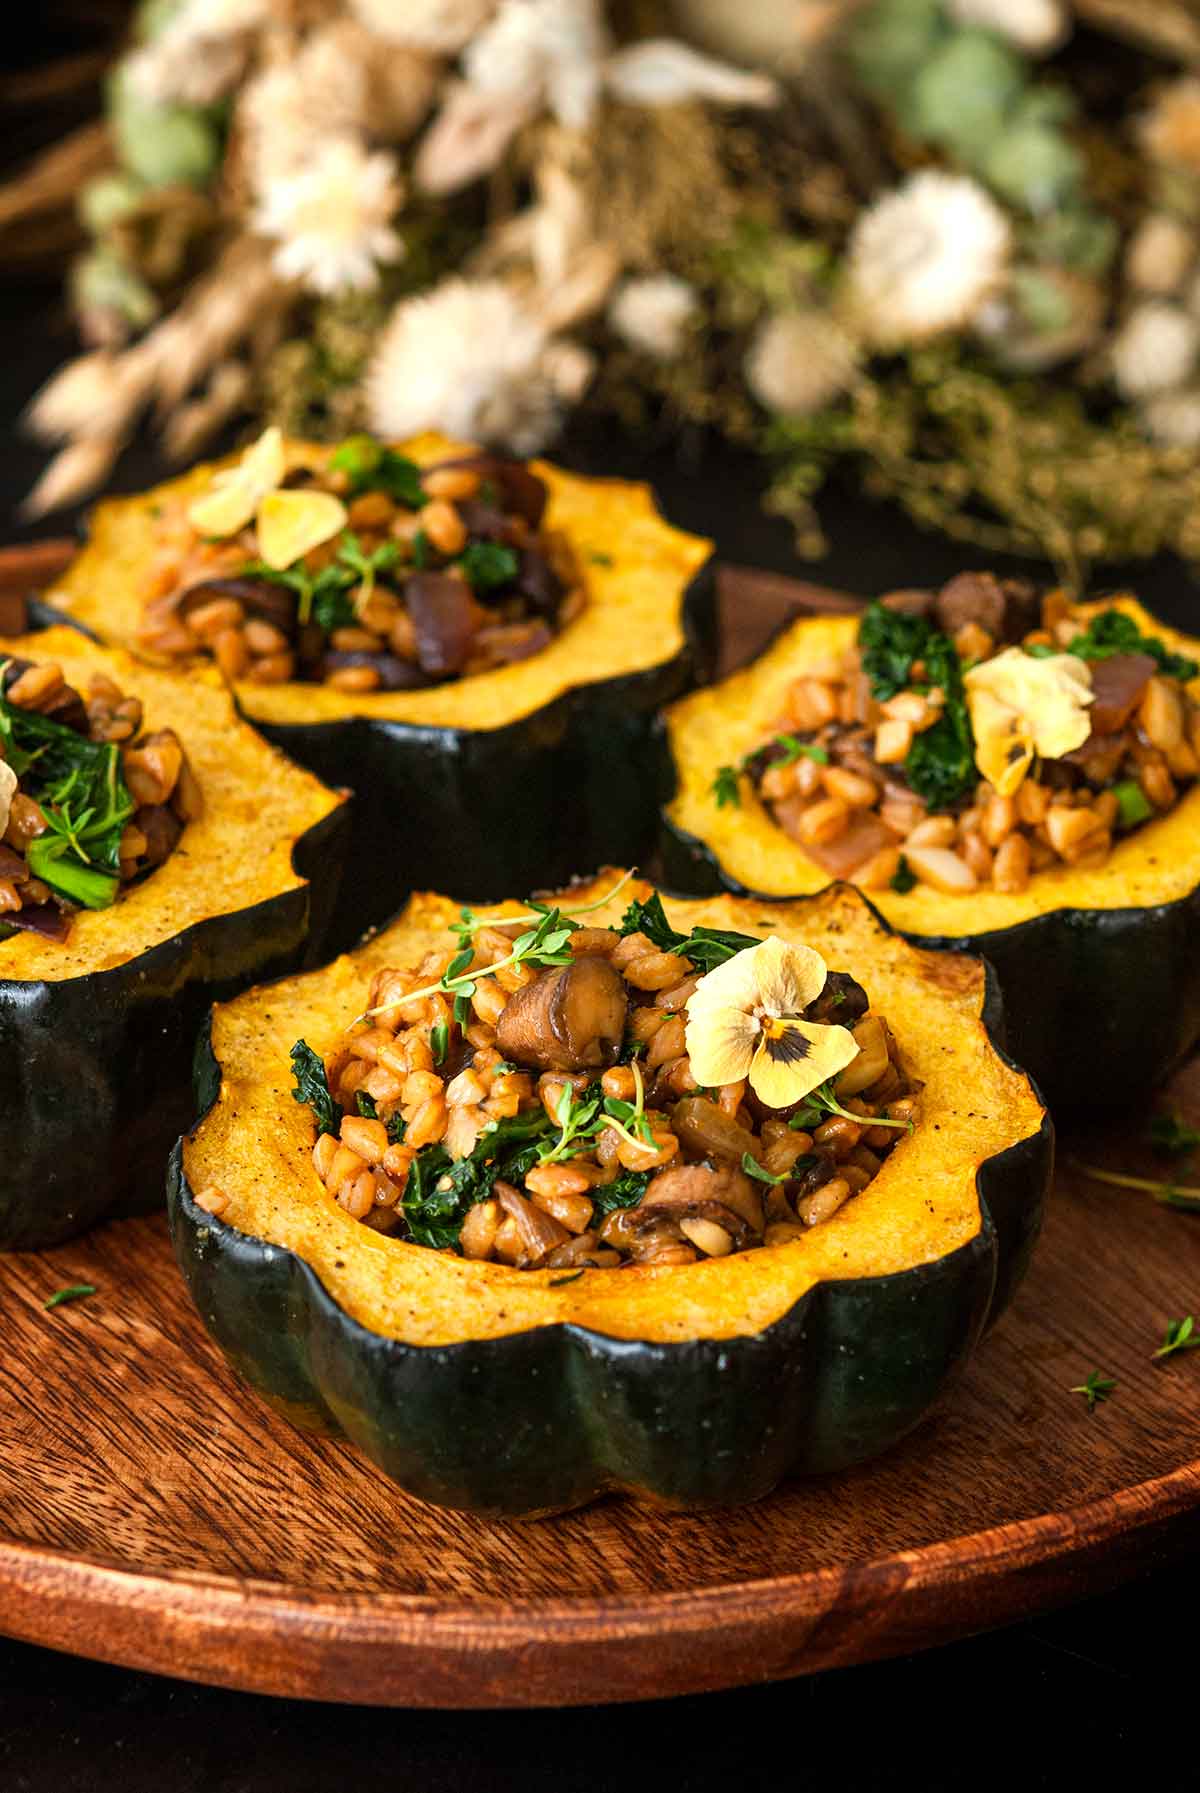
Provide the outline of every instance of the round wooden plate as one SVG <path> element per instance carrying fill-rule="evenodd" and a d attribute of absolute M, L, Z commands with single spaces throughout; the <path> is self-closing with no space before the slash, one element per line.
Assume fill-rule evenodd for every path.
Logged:
<path fill-rule="evenodd" d="M 298 1433 L 237 1383 L 202 1328 L 175 1271 L 161 1218 L 124 1221 L 53 1252 L 0 1257 L 0 1630 L 31 1642 L 168 1674 L 261 1692 L 393 1705 L 520 1706 L 616 1701 L 730 1687 L 912 1650 L 1103 1589 L 1200 1538 L 1200 1353 L 1152 1361 L 1168 1320 L 1200 1308 L 1200 1219 L 1066 1171 L 1060 1172 L 1046 1232 L 1023 1290 L 942 1412 L 886 1459 L 849 1474 L 793 1485 L 753 1508 L 695 1516 L 669 1515 L 617 1498 L 548 1522 L 490 1523 L 429 1508 L 401 1494 L 345 1444 Z M 730 636 L 743 652 L 798 594 L 738 584 Z M 1164 1173 L 1136 1142 L 1140 1121 L 1124 1134 L 1068 1141 L 1072 1157 Z M 1110 1400 L 1092 1413 L 1071 1389 L 1095 1369 L 1118 1379 Z M 1180 1077 L 1170 1099 L 1200 1120 L 1200 1065 Z M 55 1289 L 95 1283 L 94 1297 L 46 1311 Z"/>

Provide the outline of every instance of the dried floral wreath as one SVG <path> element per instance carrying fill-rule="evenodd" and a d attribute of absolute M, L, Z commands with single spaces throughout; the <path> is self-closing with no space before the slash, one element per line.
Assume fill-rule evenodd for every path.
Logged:
<path fill-rule="evenodd" d="M 531 453 L 550 440 L 572 406 L 713 427 L 769 455 L 768 505 L 794 519 L 802 551 L 820 551 L 813 497 L 841 459 L 922 522 L 991 549 L 1042 553 L 1076 579 L 1090 561 L 1172 548 L 1200 558 L 1200 78 L 1200 24 L 1173 0 L 684 0 L 185 0 L 144 0 L 107 90 L 111 165 L 85 183 L 79 202 L 92 245 L 72 271 L 74 304 L 90 351 L 61 370 L 31 405 L 31 427 L 59 447 L 28 503 L 43 513 L 100 484 L 144 413 L 164 419 L 167 452 L 184 460 L 240 416 L 337 437 L 358 426 L 399 437 L 428 426 Z"/>

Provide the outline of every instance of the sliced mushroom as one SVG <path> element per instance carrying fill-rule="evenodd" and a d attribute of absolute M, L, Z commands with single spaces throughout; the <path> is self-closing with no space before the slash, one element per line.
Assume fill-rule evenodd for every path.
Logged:
<path fill-rule="evenodd" d="M 542 1263 L 548 1254 L 571 1240 L 572 1235 L 549 1215 L 532 1204 L 514 1186 L 498 1179 L 493 1188 L 494 1198 L 513 1223 L 519 1237 L 521 1248 L 518 1264 L 521 1268 L 533 1267 Z"/>
<path fill-rule="evenodd" d="M 763 1200 L 750 1179 L 737 1165 L 690 1164 L 670 1167 L 654 1177 L 635 1213 L 664 1207 L 679 1211 L 708 1215 L 718 1223 L 727 1226 L 735 1219 L 743 1224 L 735 1230 L 761 1233 L 763 1225 Z M 719 1204 L 722 1213 L 715 1213 Z"/>
<path fill-rule="evenodd" d="M 547 969 L 511 997 L 497 1022 L 497 1045 L 507 1059 L 547 1071 L 581 1071 L 613 1065 L 623 1040 L 627 1008 L 626 986 L 618 971 L 603 957 L 590 955 L 573 960 L 568 966 Z"/>
<path fill-rule="evenodd" d="M 544 1268 L 613 1267 L 620 1263 L 619 1253 L 601 1244 L 597 1232 L 589 1230 L 550 1252 L 544 1261 Z"/>
<path fill-rule="evenodd" d="M 404 601 L 413 626 L 418 663 L 424 672 L 434 677 L 447 677 L 460 673 L 467 660 L 476 628 L 475 605 L 469 588 L 463 580 L 441 572 L 423 571 L 411 576 L 404 585 Z"/>
<path fill-rule="evenodd" d="M 865 1015 L 869 1006 L 869 998 L 863 988 L 849 973 L 830 971 L 819 997 L 805 1009 L 805 1018 L 811 1021 L 850 1027 Z"/>

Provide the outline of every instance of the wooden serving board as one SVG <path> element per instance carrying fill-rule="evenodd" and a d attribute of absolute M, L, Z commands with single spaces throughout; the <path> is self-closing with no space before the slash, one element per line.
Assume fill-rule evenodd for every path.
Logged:
<path fill-rule="evenodd" d="M 679 1517 L 615 1498 L 553 1521 L 496 1524 L 429 1508 L 401 1494 L 347 1445 L 298 1433 L 238 1384 L 202 1328 L 174 1268 L 162 1218 L 120 1222 L 56 1251 L 0 1257 L 0 1629 L 14 1637 L 105 1660 L 242 1689 L 369 1704 L 503 1707 L 616 1701 L 722 1688 L 853 1663 L 950 1639 L 1109 1587 L 1200 1539 L 1200 1352 L 1152 1362 L 1168 1320 L 1200 1309 L 1200 1219 L 1064 1169 L 1029 1280 L 943 1410 L 887 1458 L 849 1474 L 792 1485 L 756 1507 Z M 730 656 L 743 657 L 788 610 L 814 603 L 812 593 L 781 581 L 734 577 L 725 582 Z M 1088 1163 L 1164 1173 L 1139 1143 L 1140 1116 L 1122 1134 L 1068 1139 L 1064 1150 Z M 1092 1414 L 1070 1388 L 1095 1368 L 1118 1380 L 1111 1399 Z M 1200 1122 L 1200 1064 L 1179 1077 L 1169 1099 Z M 46 1311 L 53 1291 L 80 1282 L 96 1284 L 93 1298 Z"/>

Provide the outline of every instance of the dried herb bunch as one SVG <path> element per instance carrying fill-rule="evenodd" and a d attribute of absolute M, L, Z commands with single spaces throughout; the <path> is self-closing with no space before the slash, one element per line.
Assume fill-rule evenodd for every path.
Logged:
<path fill-rule="evenodd" d="M 1200 35 L 1174 5 L 1140 0 L 798 0 L 756 8 L 715 0 L 143 0 L 132 41 L 108 82 L 111 165 L 86 181 L 79 204 L 93 244 L 73 271 L 72 290 L 88 352 L 62 370 L 31 406 L 32 427 L 60 447 L 29 502 L 42 512 L 99 484 L 146 411 L 164 421 L 167 451 L 181 460 L 244 414 L 331 436 L 360 425 L 395 436 L 430 426 L 530 452 L 550 440 L 571 406 L 598 406 L 630 423 L 692 421 L 764 450 L 768 506 L 793 518 L 802 551 L 820 549 L 813 499 L 839 460 L 926 524 L 995 551 L 1041 552 L 1075 580 L 1092 561 L 1171 548 L 1196 557 L 1200 436 L 1200 81 L 1185 71 L 1200 54 Z"/>

